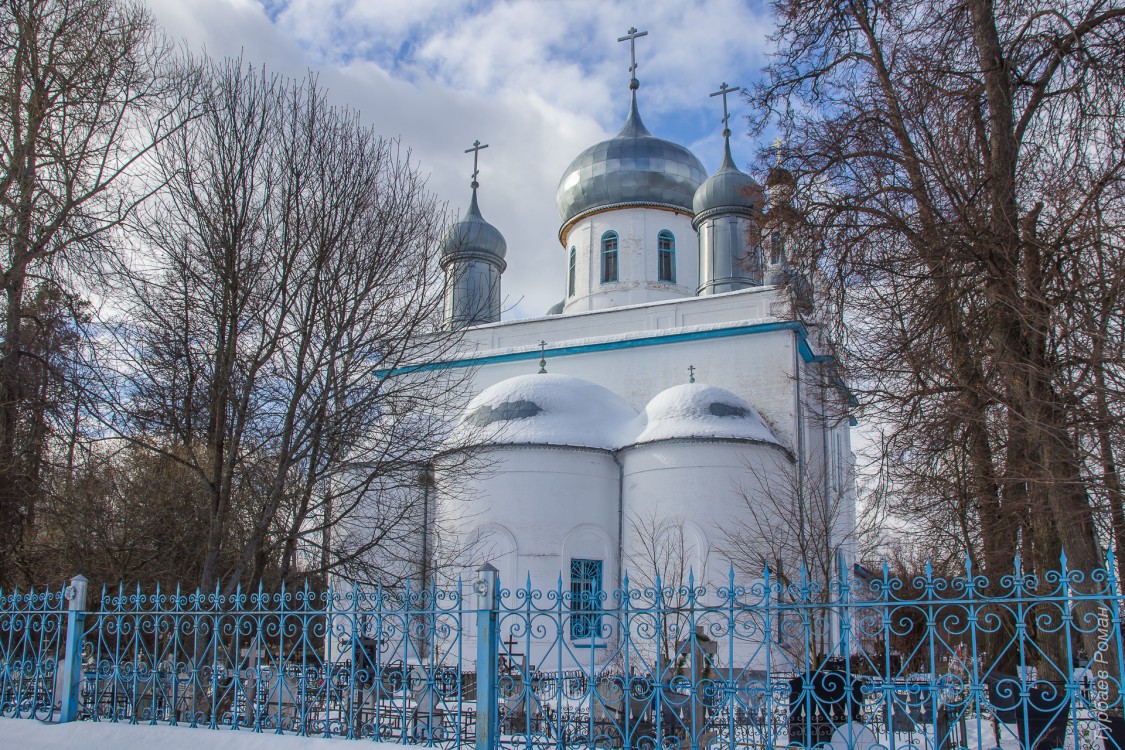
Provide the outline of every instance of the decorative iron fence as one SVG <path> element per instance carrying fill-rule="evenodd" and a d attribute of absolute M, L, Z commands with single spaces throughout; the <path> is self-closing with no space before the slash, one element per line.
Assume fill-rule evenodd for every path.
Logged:
<path fill-rule="evenodd" d="M 637 586 L 626 579 L 619 590 L 575 594 L 560 581 L 554 589 L 501 588 L 494 570 L 486 566 L 475 583 L 396 592 L 355 586 L 233 595 L 107 590 L 87 609 L 83 579 L 64 589 L 0 594 L 0 715 L 14 717 L 196 726 L 461 748 L 616 748 L 663 749 L 815 747 L 944 749 L 1125 748 L 1122 714 L 1122 600 L 1112 574 L 1067 569 L 1064 559 L 1059 569 L 1038 577 L 1021 571 L 991 582 L 969 570 L 956 577 L 893 578 L 887 570 L 866 580 L 845 575 L 829 582 L 776 580 L 769 574 L 741 585 L 732 574 L 719 583 Z"/>

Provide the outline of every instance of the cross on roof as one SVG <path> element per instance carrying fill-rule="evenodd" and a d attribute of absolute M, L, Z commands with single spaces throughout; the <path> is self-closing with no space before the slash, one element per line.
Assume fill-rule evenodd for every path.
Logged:
<path fill-rule="evenodd" d="M 696 369 L 693 365 L 689 365 L 689 383 L 695 383 L 694 373 Z"/>
<path fill-rule="evenodd" d="M 711 97 L 722 96 L 723 108 L 723 117 L 722 121 L 724 128 L 723 133 L 724 137 L 729 137 L 730 131 L 727 126 L 730 118 L 728 110 L 727 99 L 727 94 L 732 91 L 737 91 L 738 87 L 729 87 L 727 83 L 723 82 L 719 90 L 710 94 Z"/>
<path fill-rule="evenodd" d="M 489 147 L 487 143 L 482 145 L 479 139 L 474 141 L 473 146 L 465 150 L 465 153 L 473 153 L 474 165 L 472 176 L 472 182 L 471 187 L 475 189 L 479 186 L 477 181 L 477 177 L 479 173 L 478 162 L 479 151 Z"/>
<path fill-rule="evenodd" d="M 773 144 L 776 148 L 777 154 L 777 166 L 781 167 L 782 159 L 782 147 L 784 143 L 779 136 L 775 138 Z"/>
<path fill-rule="evenodd" d="M 629 68 L 631 77 L 630 82 L 630 89 L 636 90 L 639 86 L 639 82 L 636 77 L 636 71 L 637 67 L 635 55 L 635 39 L 648 35 L 648 31 L 638 31 L 635 27 L 631 27 L 625 36 L 618 38 L 619 43 L 628 40 L 630 44 L 631 67 Z"/>
<path fill-rule="evenodd" d="M 547 374 L 546 367 L 545 352 L 545 348 L 547 344 L 543 339 L 539 343 L 541 354 L 541 358 L 539 364 L 540 368 L 537 374 Z"/>

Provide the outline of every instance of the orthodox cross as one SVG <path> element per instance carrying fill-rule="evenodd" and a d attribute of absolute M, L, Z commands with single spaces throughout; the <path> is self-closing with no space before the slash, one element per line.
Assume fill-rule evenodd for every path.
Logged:
<path fill-rule="evenodd" d="M 472 175 L 472 180 L 471 187 L 475 189 L 480 186 L 476 180 L 479 173 L 478 162 L 479 151 L 489 147 L 487 143 L 482 145 L 478 138 L 471 148 L 465 150 L 465 153 L 473 153 L 474 163 L 474 167 Z"/>
<path fill-rule="evenodd" d="M 783 142 L 779 135 L 773 143 L 777 151 L 777 166 L 781 167 L 782 159 L 782 150 Z"/>
<path fill-rule="evenodd" d="M 507 646 L 508 660 L 508 670 L 509 674 L 515 671 L 516 663 L 516 658 L 520 659 L 524 674 L 527 672 L 527 666 L 524 660 L 525 653 L 517 653 L 514 649 L 516 642 L 514 635 L 510 633 L 508 639 L 503 643 Z"/>
<path fill-rule="evenodd" d="M 628 40 L 630 44 L 631 65 L 629 69 L 631 77 L 630 82 L 630 89 L 635 90 L 639 88 L 639 82 L 636 77 L 636 71 L 637 67 L 635 55 L 635 40 L 640 37 L 648 35 L 647 31 L 638 32 L 637 27 L 631 27 L 628 31 L 627 35 L 619 38 L 618 41 L 621 42 Z"/>
<path fill-rule="evenodd" d="M 730 131 L 727 126 L 730 118 L 727 103 L 727 94 L 732 91 L 738 91 L 737 87 L 729 87 L 727 83 L 723 82 L 719 90 L 710 94 L 711 97 L 722 96 L 723 108 L 723 117 L 722 122 L 724 127 L 723 132 L 724 137 L 730 137 Z"/>
<path fill-rule="evenodd" d="M 541 352 L 541 358 L 539 364 L 540 368 L 537 374 L 547 374 L 546 368 L 545 351 L 546 342 L 542 339 L 539 343 Z"/>
<path fill-rule="evenodd" d="M 696 383 L 694 373 L 696 369 L 693 365 L 689 365 L 689 383 Z"/>

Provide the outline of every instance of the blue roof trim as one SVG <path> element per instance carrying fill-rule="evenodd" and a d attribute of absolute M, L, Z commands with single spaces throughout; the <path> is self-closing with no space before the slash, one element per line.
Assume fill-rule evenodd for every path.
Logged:
<path fill-rule="evenodd" d="M 606 351 L 644 347 L 692 341 L 705 340 L 782 331 L 792 331 L 797 334 L 799 351 L 805 362 L 829 362 L 831 357 L 815 357 L 806 340 L 807 332 L 802 323 L 794 321 L 785 322 L 756 324 L 727 328 L 688 332 L 572 346 L 547 347 L 545 353 L 557 356 L 566 356 Z M 476 357 L 396 368 L 393 372 L 384 370 L 377 373 L 379 377 L 401 374 L 486 365 L 527 360 L 538 360 L 541 355 L 538 349 L 488 356 Z"/>
<path fill-rule="evenodd" d="M 835 357 L 824 355 L 816 355 L 808 344 L 806 327 L 799 321 L 784 322 L 753 324 L 727 328 L 688 332 L 572 346 L 546 348 L 544 352 L 556 356 L 566 356 L 694 341 L 785 331 L 796 333 L 798 352 L 806 363 L 832 363 Z M 376 373 L 377 377 L 384 378 L 394 375 L 478 366 L 510 362 L 539 359 L 541 355 L 539 350 L 532 349 L 527 351 L 479 357 L 401 367 L 393 370 L 381 370 Z M 842 380 L 834 377 L 834 385 L 844 393 L 850 405 L 858 407 L 858 400 Z M 852 427 L 858 424 L 854 416 L 848 416 Z"/>

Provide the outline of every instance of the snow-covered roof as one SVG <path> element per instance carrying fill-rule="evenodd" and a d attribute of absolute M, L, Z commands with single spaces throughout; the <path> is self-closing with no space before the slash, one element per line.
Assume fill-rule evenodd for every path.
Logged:
<path fill-rule="evenodd" d="M 675 386 L 660 393 L 649 402 L 643 413 L 636 421 L 631 443 L 637 444 L 669 439 L 688 438 L 717 438 L 750 440 L 778 444 L 778 440 L 753 407 L 730 391 L 711 385 L 692 383 Z"/>
<path fill-rule="evenodd" d="M 557 374 L 533 374 L 507 379 L 484 390 L 469 402 L 456 429 L 455 439 L 462 443 L 535 444 L 564 445 L 611 449 L 619 447 L 622 429 L 637 419 L 637 413 L 624 399 L 604 387 L 580 378 Z"/>
<path fill-rule="evenodd" d="M 651 400 L 642 414 L 638 414 L 624 399 L 604 387 L 580 378 L 555 374 L 536 374 L 514 377 L 491 386 L 471 400 L 461 417 L 452 441 L 457 444 L 527 444 L 575 446 L 614 450 L 631 445 L 670 439 L 693 438 L 712 438 L 756 441 L 781 445 L 754 408 L 730 391 L 706 384 L 683 384 L 663 391 Z"/>

